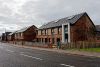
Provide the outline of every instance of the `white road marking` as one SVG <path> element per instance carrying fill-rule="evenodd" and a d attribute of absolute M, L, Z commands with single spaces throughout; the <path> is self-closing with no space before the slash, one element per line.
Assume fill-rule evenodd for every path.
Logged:
<path fill-rule="evenodd" d="M 7 49 L 8 52 L 13 52 L 15 51 L 9 50 Z"/>
<path fill-rule="evenodd" d="M 23 54 L 21 52 L 20 56 L 21 55 L 28 57 L 39 60 L 43 60 L 43 59 L 35 57 L 29 55 Z"/>
<path fill-rule="evenodd" d="M 70 67 L 76 67 L 74 66 L 73 66 L 65 64 L 60 64 L 61 66 Z"/>
<path fill-rule="evenodd" d="M 44 60 L 43 59 L 35 57 L 31 57 L 34 59 L 40 60 Z"/>
<path fill-rule="evenodd" d="M 20 54 L 23 54 L 25 52 L 20 52 Z"/>

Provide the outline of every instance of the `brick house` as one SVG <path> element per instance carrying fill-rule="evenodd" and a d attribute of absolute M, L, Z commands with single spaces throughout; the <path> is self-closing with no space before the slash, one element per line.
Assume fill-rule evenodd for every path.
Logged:
<path fill-rule="evenodd" d="M 8 41 L 14 41 L 15 39 L 15 32 L 11 32 L 7 37 Z"/>
<path fill-rule="evenodd" d="M 15 35 L 15 41 L 33 41 L 36 37 L 36 33 L 37 27 L 33 25 L 32 26 L 26 27 L 20 30 L 16 31 L 14 37 Z"/>
<path fill-rule="evenodd" d="M 100 42 L 100 25 L 96 25 L 96 42 Z"/>
<path fill-rule="evenodd" d="M 94 34 L 95 29 L 95 25 L 94 24 L 86 12 L 85 12 L 83 13 L 82 13 L 74 15 L 60 19 L 53 21 L 50 22 L 46 24 L 41 26 L 38 30 L 37 37 L 37 42 L 40 42 L 51 43 L 55 44 L 59 41 L 63 43 L 73 42 L 82 41 L 94 41 L 95 33 Z"/>
<path fill-rule="evenodd" d="M 1 41 L 8 41 L 8 40 L 7 36 L 12 32 L 4 32 L 6 33 L 2 33 L 1 37 Z"/>

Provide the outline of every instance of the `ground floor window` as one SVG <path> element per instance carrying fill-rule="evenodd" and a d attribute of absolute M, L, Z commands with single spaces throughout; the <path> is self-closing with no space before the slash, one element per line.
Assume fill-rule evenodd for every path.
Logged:
<path fill-rule="evenodd" d="M 55 41 L 54 38 L 52 38 L 52 42 L 54 45 Z"/>
<path fill-rule="evenodd" d="M 37 38 L 37 42 L 39 42 L 39 38 Z"/>
<path fill-rule="evenodd" d="M 46 39 L 48 38 L 45 38 L 45 42 L 46 44 L 48 40 Z"/>
<path fill-rule="evenodd" d="M 50 39 L 49 37 L 49 41 L 50 43 Z"/>
<path fill-rule="evenodd" d="M 42 37 L 42 42 L 44 42 L 43 38 Z"/>
<path fill-rule="evenodd" d="M 37 42 L 41 42 L 41 38 L 37 38 Z"/>
<path fill-rule="evenodd" d="M 100 40 L 100 37 L 97 37 L 97 40 Z"/>
<path fill-rule="evenodd" d="M 57 42 L 60 42 L 60 38 L 57 38 Z"/>

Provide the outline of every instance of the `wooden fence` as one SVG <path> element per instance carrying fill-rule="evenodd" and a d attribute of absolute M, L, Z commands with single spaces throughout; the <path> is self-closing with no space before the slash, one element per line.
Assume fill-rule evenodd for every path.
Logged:
<path fill-rule="evenodd" d="M 79 49 L 84 48 L 95 48 L 100 47 L 100 42 L 96 43 L 97 42 L 75 42 L 77 43 L 73 43 L 61 44 L 61 49 L 71 49 L 75 48 Z"/>
<path fill-rule="evenodd" d="M 50 48 L 52 47 L 51 44 L 47 43 L 36 42 L 32 42 L 22 41 L 9 41 L 9 43 L 16 45 L 20 45 L 24 46 L 22 45 L 26 46 L 37 47 Z"/>
<path fill-rule="evenodd" d="M 93 48 L 100 47 L 100 41 L 99 43 L 93 42 L 75 42 L 77 43 L 73 42 L 75 43 L 65 43 L 67 44 L 60 43 L 60 49 L 71 49 L 75 48 L 79 49 L 84 48 Z M 9 43 L 11 43 L 17 45 L 15 44 L 20 45 L 29 46 L 33 47 L 37 47 L 50 48 L 57 48 L 57 44 L 44 43 L 38 42 L 33 42 L 19 41 L 12 41 L 14 42 L 10 41 Z"/>

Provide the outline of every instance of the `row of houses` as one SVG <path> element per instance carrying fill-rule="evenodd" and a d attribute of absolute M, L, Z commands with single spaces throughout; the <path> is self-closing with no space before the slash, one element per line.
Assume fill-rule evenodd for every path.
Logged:
<path fill-rule="evenodd" d="M 82 13 L 74 15 L 60 19 L 49 22 L 46 24 L 45 24 L 38 28 L 34 25 L 27 27 L 24 28 L 20 30 L 10 33 L 6 34 L 7 32 L 2 34 L 1 39 L 3 41 L 30 41 L 34 42 L 49 43 L 56 44 L 58 42 L 67 43 L 74 42 L 83 41 L 96 42 L 100 42 L 100 25 L 95 25 L 91 19 L 85 11 L 84 13 Z"/>
<path fill-rule="evenodd" d="M 21 29 L 14 32 L 7 32 L 3 33 L 1 37 L 1 41 L 34 41 L 32 40 L 36 39 L 37 27 L 33 25 L 32 26 L 26 27 Z M 7 33 L 8 33 L 8 34 L 7 35 Z"/>

